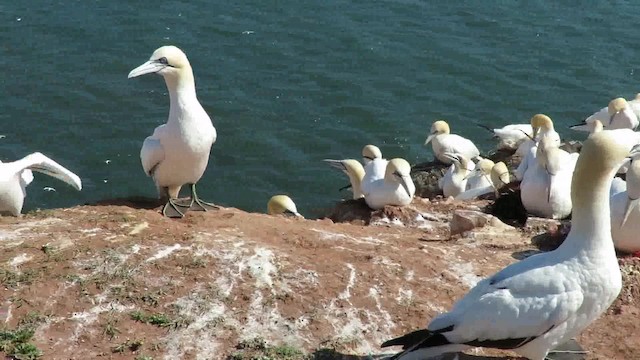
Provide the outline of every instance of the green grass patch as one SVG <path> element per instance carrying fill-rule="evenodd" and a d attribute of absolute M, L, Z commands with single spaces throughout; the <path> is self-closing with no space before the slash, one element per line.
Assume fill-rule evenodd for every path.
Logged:
<path fill-rule="evenodd" d="M 179 328 L 188 326 L 192 321 L 191 319 L 181 317 L 175 318 L 169 316 L 165 314 L 159 313 L 147 314 L 141 311 L 136 310 L 131 313 L 130 316 L 132 320 L 153 325 L 160 327 L 164 327 Z"/>
<path fill-rule="evenodd" d="M 229 355 L 228 360 L 299 360 L 310 359 L 306 354 L 299 349 L 289 345 L 281 345 L 275 346 L 269 345 L 263 338 L 257 337 L 252 339 L 240 342 L 236 347 L 238 350 L 230 356 Z"/>

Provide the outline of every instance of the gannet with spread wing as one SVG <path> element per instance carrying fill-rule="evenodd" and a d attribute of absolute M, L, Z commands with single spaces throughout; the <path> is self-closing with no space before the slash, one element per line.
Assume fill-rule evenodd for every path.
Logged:
<path fill-rule="evenodd" d="M 60 180 L 72 186 L 77 190 L 82 190 L 82 184 L 80 178 L 75 174 L 51 159 L 40 153 L 36 152 L 26 156 L 19 160 L 12 162 L 4 163 L 0 162 L 0 212 L 8 212 L 14 216 L 20 215 L 26 195 L 26 188 L 33 180 L 33 176 L 32 171 L 40 172 Z"/>

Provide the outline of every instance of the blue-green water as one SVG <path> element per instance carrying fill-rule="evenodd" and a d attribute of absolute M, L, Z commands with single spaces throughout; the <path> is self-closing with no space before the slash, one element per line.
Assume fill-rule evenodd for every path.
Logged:
<path fill-rule="evenodd" d="M 9 161 L 34 151 L 41 151 L 81 176 L 85 186 L 82 193 L 44 175 L 35 175 L 24 210 L 75 205 L 114 197 L 155 196 L 154 185 L 141 169 L 139 151 L 143 139 L 167 119 L 168 98 L 162 77 L 151 75 L 127 81 L 128 72 L 143 62 L 161 45 L 173 44 L 185 50 L 195 71 L 198 98 L 213 118 L 219 135 L 207 170 L 199 185 L 200 195 L 207 200 L 252 211 L 264 211 L 266 200 L 275 193 L 288 193 L 298 204 L 300 211 L 308 216 L 340 199 L 337 189 L 346 183 L 347 178 L 325 166 L 323 158 L 359 158 L 363 144 L 378 144 L 387 158 L 404 157 L 412 163 L 431 159 L 431 149 L 421 145 L 434 118 L 448 119 L 454 132 L 473 139 L 484 152 L 494 145 L 488 133 L 475 125 L 501 126 L 512 122 L 526 122 L 534 113 L 543 112 L 555 119 L 557 129 L 564 137 L 585 137 L 566 128 L 620 96 L 631 98 L 640 90 L 635 73 L 637 49 L 636 18 L 640 11 L 639 2 L 613 2 L 481 1 L 439 2 L 405 1 L 271 1 L 211 2 L 202 0 L 144 1 L 69 0 L 65 1 L 17 1 L 0 4 L 0 132 L 0 160 Z M 58 192 L 43 191 L 44 186 L 54 186 Z"/>

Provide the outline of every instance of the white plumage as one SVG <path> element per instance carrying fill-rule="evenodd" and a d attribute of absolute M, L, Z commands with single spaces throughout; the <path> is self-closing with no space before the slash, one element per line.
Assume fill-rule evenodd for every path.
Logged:
<path fill-rule="evenodd" d="M 551 350 L 577 335 L 603 313 L 617 296 L 621 289 L 621 276 L 611 237 L 609 206 L 609 189 L 617 166 L 629 153 L 631 145 L 617 140 L 613 131 L 604 131 L 589 138 L 585 143 L 576 168 L 571 190 L 574 211 L 571 230 L 561 246 L 551 252 L 534 255 L 511 265 L 480 282 L 448 312 L 435 317 L 424 330 L 420 330 L 383 343 L 383 347 L 397 345 L 403 346 L 404 352 L 392 357 L 401 360 L 419 359 L 478 346 L 510 349 L 523 356 L 533 360 L 543 360 Z"/>
<path fill-rule="evenodd" d="M 169 217 L 183 217 L 183 212 L 193 206 L 193 202 L 185 206 L 174 201 L 179 195 L 180 188 L 186 184 L 191 186 L 192 198 L 198 206 L 196 210 L 206 210 L 211 204 L 200 201 L 195 193 L 195 185 L 201 178 L 207 166 L 211 147 L 216 140 L 217 134 L 210 118 L 197 99 L 193 72 L 185 54 L 175 46 L 163 46 L 153 53 L 150 60 L 130 72 L 128 77 L 130 78 L 149 73 L 158 73 L 164 77 L 170 98 L 170 107 L 167 123 L 157 127 L 151 136 L 146 138 L 140 152 L 141 163 L 145 173 L 153 178 L 160 198 L 169 200 L 162 212 Z"/>
<path fill-rule="evenodd" d="M 82 184 L 79 177 L 53 160 L 38 152 L 26 156 L 20 160 L 7 163 L 0 162 L 0 212 L 8 212 L 14 216 L 18 216 L 21 212 L 26 194 L 26 188 L 33 180 L 33 176 L 32 171 L 36 171 L 58 179 L 72 186 L 77 190 L 82 190 Z"/>
<path fill-rule="evenodd" d="M 461 136 L 450 133 L 449 125 L 444 121 L 440 120 L 432 124 L 429 136 L 426 139 L 424 145 L 426 145 L 431 141 L 434 155 L 438 160 L 446 164 L 451 164 L 452 161 L 444 155 L 445 153 L 456 154 L 460 154 L 469 159 L 474 159 L 480 155 L 479 151 L 472 141 Z"/>
<path fill-rule="evenodd" d="M 365 201 L 370 208 L 375 209 L 380 209 L 387 205 L 396 205 L 401 206 L 408 205 L 411 201 L 415 193 L 415 186 L 411 178 L 410 173 L 411 168 L 407 160 L 396 158 L 391 160 L 375 159 L 365 166 L 365 173 L 361 186 Z"/>
<path fill-rule="evenodd" d="M 634 129 L 639 125 L 640 109 L 640 94 L 638 94 L 634 100 L 627 101 L 623 98 L 616 98 L 610 101 L 607 107 L 602 108 L 597 112 L 588 117 L 581 123 L 570 127 L 571 129 L 581 131 L 591 131 L 593 120 L 599 120 L 602 124 L 604 129 Z"/>

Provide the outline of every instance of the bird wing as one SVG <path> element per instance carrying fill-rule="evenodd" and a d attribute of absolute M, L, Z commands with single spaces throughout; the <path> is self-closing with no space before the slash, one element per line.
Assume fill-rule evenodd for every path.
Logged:
<path fill-rule="evenodd" d="M 442 152 L 447 152 L 457 154 L 461 154 L 470 159 L 475 158 L 481 154 L 478 149 L 474 143 L 470 140 L 455 134 L 451 134 L 440 142 L 442 150 Z"/>
<path fill-rule="evenodd" d="M 28 172 L 23 171 L 24 169 L 40 172 L 60 180 L 72 186 L 77 190 L 81 190 L 82 186 L 80 178 L 75 174 L 51 159 L 41 153 L 37 152 L 26 156 L 20 160 L 13 162 L 12 165 L 16 167 L 14 171 L 21 172 L 22 181 L 23 181 L 27 184 L 33 179 L 33 175 Z"/>
<path fill-rule="evenodd" d="M 140 153 L 141 162 L 144 170 L 147 175 L 152 176 L 153 173 L 158 164 L 164 160 L 165 156 L 165 152 L 160 140 L 165 129 L 166 124 L 156 127 L 153 134 L 145 139 Z"/>
<path fill-rule="evenodd" d="M 428 326 L 428 330 L 436 332 L 445 329 L 443 333 L 451 343 L 503 348 L 514 348 L 519 347 L 561 324 L 578 311 L 583 302 L 583 293 L 578 283 L 562 273 L 568 271 L 568 263 L 554 263 L 550 253 L 533 256 L 506 268 L 491 277 L 480 282 L 464 297 L 456 303 L 451 311 L 434 318 Z"/>

